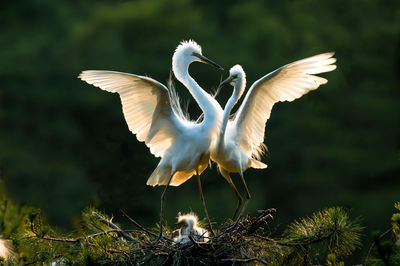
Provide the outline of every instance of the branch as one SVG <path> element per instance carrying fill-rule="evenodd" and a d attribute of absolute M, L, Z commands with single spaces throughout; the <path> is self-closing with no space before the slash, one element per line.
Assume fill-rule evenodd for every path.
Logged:
<path fill-rule="evenodd" d="M 32 232 L 36 235 L 34 236 L 24 237 L 20 239 L 38 238 L 44 240 L 54 241 L 59 242 L 76 243 L 79 242 L 100 236 L 112 233 L 119 233 L 121 232 L 120 229 L 111 229 L 109 230 L 98 233 L 96 233 L 82 237 L 76 238 L 61 238 L 46 236 L 39 236 L 36 232 Z M 135 230 L 127 230 L 124 232 L 130 232 Z"/>
<path fill-rule="evenodd" d="M 132 237 L 122 230 L 116 225 L 112 223 L 113 222 L 107 220 L 95 212 L 91 212 L 93 213 L 91 214 L 101 222 L 105 224 L 109 227 L 114 229 L 124 238 L 129 241 L 131 241 L 135 242 L 140 243 L 140 241 Z"/>
<path fill-rule="evenodd" d="M 269 265 L 269 263 L 264 260 L 263 260 L 259 258 L 253 257 L 255 258 L 239 259 L 234 258 L 230 259 L 231 258 L 227 259 L 221 259 L 220 262 L 232 262 L 232 264 L 237 262 L 242 263 L 246 263 L 254 261 L 257 261 L 265 265 Z"/>
<path fill-rule="evenodd" d="M 140 229 L 149 234 L 155 237 L 158 237 L 158 235 L 150 231 L 143 227 L 138 223 L 134 220 L 127 214 L 121 209 L 119 211 L 121 212 L 123 216 L 124 216 Z"/>
<path fill-rule="evenodd" d="M 369 248 L 366 260 L 368 260 L 371 254 L 373 247 L 377 244 L 375 243 L 379 243 L 379 240 L 385 236 L 389 233 L 393 231 L 393 226 L 390 227 L 390 228 L 386 230 L 386 231 L 376 238 L 375 236 L 374 240 L 370 246 L 370 248 Z M 379 251 L 379 248 L 377 247 L 379 255 L 381 255 Z M 386 264 L 385 260 L 384 263 Z"/>
<path fill-rule="evenodd" d="M 197 242 L 191 234 L 189 235 L 188 236 L 188 237 L 195 246 L 205 251 L 206 251 L 208 250 L 200 246 L 200 243 L 203 243 L 204 245 L 204 242 Z"/>

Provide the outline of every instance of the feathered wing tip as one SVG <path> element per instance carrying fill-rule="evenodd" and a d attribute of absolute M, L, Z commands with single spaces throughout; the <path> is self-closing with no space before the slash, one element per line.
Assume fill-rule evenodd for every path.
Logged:
<path fill-rule="evenodd" d="M 267 168 L 267 165 L 261 162 L 262 157 L 268 152 L 268 150 L 267 146 L 263 143 L 261 143 L 258 147 L 254 148 L 251 157 L 249 160 L 248 167 L 259 169 L 262 169 Z"/>
<path fill-rule="evenodd" d="M 291 68 L 296 68 L 300 65 L 301 65 L 301 69 L 307 74 L 318 74 L 328 72 L 335 70 L 337 66 L 333 63 L 336 63 L 336 58 L 332 57 L 336 54 L 333 52 L 328 52 L 326 53 L 320 54 L 310 57 L 296 61 L 287 65 L 286 66 L 286 67 Z M 325 78 L 317 77 L 320 78 L 320 84 L 324 84 L 328 82 Z"/>
<path fill-rule="evenodd" d="M 254 148 L 252 154 L 252 158 L 255 158 L 257 160 L 261 160 L 264 155 L 268 152 L 268 150 L 267 146 L 263 143 L 261 143 L 258 147 Z"/>
<path fill-rule="evenodd" d="M 175 51 L 176 54 L 178 51 L 186 49 L 188 47 L 192 47 L 197 50 L 201 52 L 202 51 L 201 46 L 197 44 L 194 40 L 190 39 L 187 41 L 182 41 L 178 46 Z"/>
<path fill-rule="evenodd" d="M 178 116 L 179 117 L 184 120 L 189 120 L 189 115 L 187 111 L 188 104 L 186 104 L 186 109 L 185 111 L 182 109 L 181 100 L 177 93 L 176 88 L 174 82 L 173 73 L 171 70 L 169 78 L 167 82 L 167 86 L 169 90 L 169 96 L 171 104 L 171 106 L 174 111 Z"/>
<path fill-rule="evenodd" d="M 258 169 L 263 169 L 267 168 L 267 165 L 253 158 L 249 158 L 249 162 L 248 167 Z"/>

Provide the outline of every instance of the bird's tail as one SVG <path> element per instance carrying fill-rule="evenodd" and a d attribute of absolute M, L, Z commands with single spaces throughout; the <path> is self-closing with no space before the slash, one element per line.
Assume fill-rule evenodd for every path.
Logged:
<path fill-rule="evenodd" d="M 171 167 L 159 165 L 153 172 L 147 181 L 146 185 L 152 186 L 163 185 L 167 185 L 169 179 L 171 174 Z M 195 171 L 180 171 L 175 173 L 170 183 L 170 186 L 178 186 L 187 181 L 194 173 L 195 175 Z"/>
<path fill-rule="evenodd" d="M 185 182 L 186 181 L 195 174 L 195 171 L 179 171 L 174 174 L 174 176 L 171 181 L 170 185 L 173 186 L 178 186 Z"/>
<path fill-rule="evenodd" d="M 156 169 L 153 172 L 147 181 L 146 184 L 150 186 L 162 185 L 166 185 L 167 184 L 171 174 L 171 167 L 163 165 L 158 165 Z"/>
<path fill-rule="evenodd" d="M 171 167 L 160 164 L 159 164 L 155 170 L 153 172 L 147 181 L 146 184 L 150 186 L 163 185 L 167 185 L 169 179 L 171 174 Z M 191 170 L 187 171 L 179 171 L 175 172 L 173 178 L 171 179 L 170 186 L 179 186 L 193 176 L 197 172 L 194 170 Z M 204 162 L 206 163 L 200 164 L 198 166 L 199 174 L 200 174 L 206 169 L 208 165 L 208 161 Z"/>
<path fill-rule="evenodd" d="M 253 158 L 249 158 L 249 167 L 250 167 L 258 169 L 262 169 L 267 168 L 267 165 Z"/>

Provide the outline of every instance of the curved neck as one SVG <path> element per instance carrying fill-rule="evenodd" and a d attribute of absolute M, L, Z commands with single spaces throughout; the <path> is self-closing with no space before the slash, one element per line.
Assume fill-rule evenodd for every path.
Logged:
<path fill-rule="evenodd" d="M 227 124 L 229 120 L 230 113 L 234 106 L 238 98 L 238 95 L 234 93 L 229 99 L 225 106 L 224 111 L 221 130 L 221 135 L 224 135 L 226 130 Z"/>
<path fill-rule="evenodd" d="M 182 226 L 181 233 L 181 234 L 185 235 L 186 233 L 186 235 L 190 234 L 190 232 L 193 228 L 194 226 L 193 221 L 189 220 L 188 222 L 187 220 L 187 226 L 183 227 Z"/>
<path fill-rule="evenodd" d="M 229 119 L 230 114 L 234 106 L 238 100 L 239 98 L 239 92 L 241 88 L 242 84 L 235 84 L 234 88 L 233 93 L 226 104 L 224 108 L 223 118 L 222 122 L 222 126 L 220 132 L 219 140 L 219 144 L 222 145 L 224 142 L 224 138 L 226 131 L 227 126 Z"/>
<path fill-rule="evenodd" d="M 199 86 L 195 80 L 191 77 L 188 70 L 190 62 L 183 62 L 177 65 L 173 64 L 173 70 L 177 80 L 181 82 L 189 91 L 203 112 L 204 114 L 204 121 L 207 121 L 211 119 L 214 119 L 217 113 L 217 107 L 214 102 L 216 101 Z"/>

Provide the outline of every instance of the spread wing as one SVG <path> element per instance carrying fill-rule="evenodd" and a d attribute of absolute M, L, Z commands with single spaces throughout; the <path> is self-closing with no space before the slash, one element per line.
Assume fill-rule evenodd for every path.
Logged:
<path fill-rule="evenodd" d="M 242 149 L 250 156 L 252 155 L 257 157 L 257 153 L 264 140 L 265 126 L 271 112 L 273 105 L 278 102 L 291 101 L 299 98 L 310 91 L 316 89 L 321 85 L 327 83 L 327 79 L 313 75 L 331 71 L 336 69 L 334 53 L 324 53 L 288 64 L 266 75 L 255 82 L 249 90 L 242 104 L 238 110 L 234 119 L 230 124 L 228 128 L 240 144 Z"/>
<path fill-rule="evenodd" d="M 172 106 L 168 89 L 162 84 L 155 80 L 148 77 L 125 73 L 110 71 L 104 71 L 88 70 L 81 73 L 79 78 L 103 90 L 114 93 L 118 93 L 120 95 L 124 117 L 131 132 L 136 135 L 137 139 L 144 142 L 150 149 L 151 153 L 158 157 L 162 157 L 167 149 L 169 148 L 177 136 L 181 133 L 182 123 L 175 113 Z"/>

